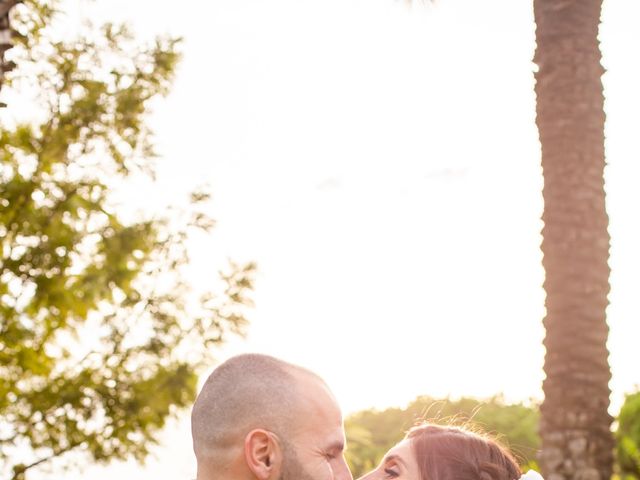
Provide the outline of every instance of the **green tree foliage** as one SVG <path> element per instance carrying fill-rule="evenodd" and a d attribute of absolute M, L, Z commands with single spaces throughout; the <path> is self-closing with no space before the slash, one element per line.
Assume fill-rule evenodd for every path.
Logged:
<path fill-rule="evenodd" d="M 539 415 L 537 407 L 531 407 L 520 404 L 506 404 L 501 397 L 495 397 L 485 401 L 469 398 L 437 400 L 423 395 L 404 408 L 389 408 L 383 411 L 371 410 L 360 411 L 348 417 L 345 422 L 348 446 L 347 459 L 355 478 L 375 467 L 390 448 L 403 438 L 407 430 L 418 422 L 425 420 L 448 423 L 464 424 L 495 436 L 514 453 L 523 466 L 533 465 L 536 452 L 540 443 L 537 433 L 537 427 Z"/>
<path fill-rule="evenodd" d="M 615 435 L 617 444 L 617 462 L 621 477 L 625 479 L 636 479 L 640 478 L 640 391 L 626 396 L 618 418 L 618 428 Z"/>
<path fill-rule="evenodd" d="M 211 348 L 223 342 L 229 334 L 242 334 L 246 323 L 244 311 L 252 285 L 253 265 L 231 265 L 217 284 L 212 277 L 210 288 L 223 291 L 194 292 L 185 276 L 189 238 L 212 229 L 213 223 L 204 211 L 208 195 L 194 192 L 183 208 L 163 209 L 162 213 L 131 215 L 115 202 L 112 190 L 134 176 L 152 175 L 155 162 L 151 133 L 145 122 L 153 99 L 167 93 L 179 58 L 177 39 L 159 38 L 145 46 L 124 28 L 112 25 L 86 28 L 79 37 L 69 40 L 56 12 L 57 3 L 30 0 L 15 9 L 14 25 L 22 34 L 16 69 L 9 78 L 13 89 L 35 94 L 34 117 L 27 123 L 3 121 L 0 148 L 0 476 L 23 480 L 32 467 L 72 451 L 82 452 L 96 462 L 133 457 L 142 461 L 168 418 L 194 399 L 198 369 L 211 360 Z"/>

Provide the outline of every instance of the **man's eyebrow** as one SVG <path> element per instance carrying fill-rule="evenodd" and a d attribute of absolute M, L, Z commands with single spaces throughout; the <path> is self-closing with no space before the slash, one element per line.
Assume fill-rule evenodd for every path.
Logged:
<path fill-rule="evenodd" d="M 345 445 L 343 441 L 336 441 L 328 446 L 327 449 L 328 452 L 340 452 L 344 451 L 345 447 Z"/>
<path fill-rule="evenodd" d="M 390 454 L 392 455 L 388 455 L 383 458 L 383 463 L 386 463 L 390 461 L 395 461 L 401 464 L 406 467 L 406 463 L 404 461 L 400 456 L 395 454 Z"/>

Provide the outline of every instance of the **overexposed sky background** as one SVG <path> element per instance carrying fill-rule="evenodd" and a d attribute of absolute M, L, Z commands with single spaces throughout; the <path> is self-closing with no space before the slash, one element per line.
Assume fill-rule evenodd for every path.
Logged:
<path fill-rule="evenodd" d="M 163 157 L 157 186 L 130 200 L 134 203 L 169 202 L 205 181 L 214 187 L 213 213 L 219 224 L 211 238 L 194 244 L 194 281 L 205 286 L 228 257 L 241 261 L 256 260 L 259 270 L 248 338 L 230 343 L 219 358 L 250 350 L 269 353 L 316 370 L 332 386 L 345 411 L 405 404 L 420 394 L 488 397 L 501 391 L 510 401 L 541 397 L 544 299 L 540 244 L 542 184 L 533 89 L 534 28 L 532 2 L 507 0 L 442 0 L 410 7 L 396 0 L 216 0 L 212 2 L 152 0 L 98 0 L 94 3 L 68 0 L 71 11 L 97 20 L 126 19 L 143 38 L 166 31 L 184 37 L 184 57 L 172 95 L 159 104 L 152 120 Z M 611 228 L 611 305 L 609 310 L 613 413 L 640 379 L 637 367 L 640 253 L 639 124 L 640 86 L 640 4 L 622 0 L 606 0 L 602 30 L 607 106 L 607 191 Z M 167 431 L 166 440 L 144 468 L 130 462 L 68 474 L 64 478 L 195 478 L 187 414 Z M 33 479 L 58 478 L 43 471 Z"/>

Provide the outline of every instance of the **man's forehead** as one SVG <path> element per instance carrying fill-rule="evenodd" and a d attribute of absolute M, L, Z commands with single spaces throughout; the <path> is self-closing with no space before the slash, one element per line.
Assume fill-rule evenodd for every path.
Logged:
<path fill-rule="evenodd" d="M 298 381 L 298 393 L 310 407 L 325 410 L 334 414 L 337 412 L 337 415 L 341 417 L 340 409 L 334 396 L 324 381 L 312 375 L 307 375 L 303 374 L 299 374 Z"/>
<path fill-rule="evenodd" d="M 325 383 L 316 377 L 306 376 L 300 382 L 299 401 L 299 417 L 296 428 L 300 433 L 315 436 L 315 441 L 321 443 L 323 448 L 337 448 L 344 445 L 344 432 L 342 414 L 335 398 Z"/>

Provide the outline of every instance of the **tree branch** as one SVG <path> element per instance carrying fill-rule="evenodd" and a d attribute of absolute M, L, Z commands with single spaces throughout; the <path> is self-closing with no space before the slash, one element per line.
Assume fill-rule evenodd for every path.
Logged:
<path fill-rule="evenodd" d="M 27 477 L 25 475 L 26 471 L 41 464 L 66 453 L 80 446 L 82 443 L 74 443 L 62 449 L 54 451 L 51 455 L 42 458 L 28 465 L 20 464 L 13 467 L 13 473 L 12 480 L 23 480 Z"/>

